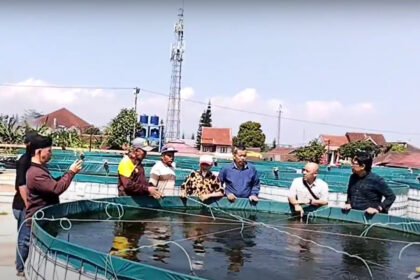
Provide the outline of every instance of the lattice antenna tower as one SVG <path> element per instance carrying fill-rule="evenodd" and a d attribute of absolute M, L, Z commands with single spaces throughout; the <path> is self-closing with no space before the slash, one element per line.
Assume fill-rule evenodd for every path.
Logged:
<path fill-rule="evenodd" d="M 171 45 L 170 59 L 172 63 L 172 69 L 170 89 L 166 122 L 165 135 L 165 140 L 168 141 L 180 139 L 180 123 L 181 101 L 180 97 L 181 83 L 181 74 L 184 51 L 185 49 L 183 37 L 184 37 L 184 26 L 183 17 L 184 11 L 181 7 L 178 14 L 178 20 L 174 27 L 175 38 L 175 42 Z"/>

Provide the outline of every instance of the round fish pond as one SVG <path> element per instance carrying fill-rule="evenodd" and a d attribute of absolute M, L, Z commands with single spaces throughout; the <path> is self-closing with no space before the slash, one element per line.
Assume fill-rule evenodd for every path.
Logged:
<path fill-rule="evenodd" d="M 363 212 L 354 210 L 344 212 L 337 208 L 306 209 L 308 215 L 302 219 L 293 215 L 287 203 L 262 200 L 253 206 L 244 198 L 231 203 L 225 198 L 204 205 L 195 198 L 166 197 L 160 200 L 154 200 L 148 197 L 122 197 L 66 203 L 49 207 L 37 212 L 32 227 L 31 250 L 26 271 L 28 279 L 255 279 L 262 277 L 269 279 L 406 279 L 415 275 L 415 268 L 420 266 L 420 220 L 378 214 L 372 217 L 366 216 Z"/>

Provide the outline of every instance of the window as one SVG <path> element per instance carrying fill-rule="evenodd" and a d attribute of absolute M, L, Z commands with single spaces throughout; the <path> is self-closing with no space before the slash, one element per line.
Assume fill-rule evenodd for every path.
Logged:
<path fill-rule="evenodd" d="M 220 147 L 220 153 L 228 153 L 228 147 Z"/>

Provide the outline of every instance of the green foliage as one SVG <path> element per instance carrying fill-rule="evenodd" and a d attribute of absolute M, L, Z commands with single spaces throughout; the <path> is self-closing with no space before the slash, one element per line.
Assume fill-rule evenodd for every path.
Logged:
<path fill-rule="evenodd" d="M 90 126 L 92 127 L 87 128 L 84 133 L 87 134 L 98 135 L 102 134 L 101 133 L 100 129 L 94 126 Z"/>
<path fill-rule="evenodd" d="M 137 119 L 135 109 L 129 109 L 123 108 L 116 117 L 112 119 L 109 125 L 106 130 L 106 134 L 108 135 L 107 142 L 108 146 L 114 149 L 121 149 L 124 144 L 128 144 L 130 139 L 132 138 L 133 130 L 134 126 L 136 127 L 136 131 L 140 130 L 141 126 Z"/>
<path fill-rule="evenodd" d="M 242 145 L 246 147 L 257 147 L 262 149 L 260 150 L 264 150 L 266 146 L 265 145 L 265 141 L 266 137 L 261 128 L 261 124 L 257 122 L 247 121 L 249 122 L 242 123 L 239 128 L 238 134 L 237 136 L 233 138 L 233 141 L 235 146 Z"/>
<path fill-rule="evenodd" d="M 271 148 L 273 149 L 276 148 L 277 145 L 276 140 L 277 139 L 273 139 L 272 146 Z"/>
<path fill-rule="evenodd" d="M 202 114 L 200 118 L 198 130 L 197 129 L 196 145 L 195 145 L 197 149 L 200 149 L 201 147 L 201 143 L 202 127 L 212 127 L 212 121 L 211 104 L 209 100 L 209 102 L 207 108 Z"/>
<path fill-rule="evenodd" d="M 325 152 L 325 146 L 320 143 L 317 139 L 314 139 L 306 146 L 298 148 L 295 152 L 297 157 L 299 161 L 308 161 L 312 162 L 319 163 L 322 157 L 322 156 Z"/>
<path fill-rule="evenodd" d="M 36 127 L 31 126 L 25 119 L 24 124 L 24 128 L 25 134 L 28 132 L 35 132 L 40 135 L 46 136 L 50 135 L 49 128 L 47 125 L 43 124 L 39 126 L 34 126 Z"/>
<path fill-rule="evenodd" d="M 377 156 L 380 152 L 381 151 L 379 147 L 374 144 L 370 141 L 358 141 L 356 142 L 351 142 L 347 144 L 340 147 L 338 151 L 341 157 L 346 158 L 352 158 L 357 155 L 358 152 L 363 151 L 373 154 L 375 156 Z"/>
<path fill-rule="evenodd" d="M 18 116 L 0 115 L 0 142 L 2 143 L 13 144 L 17 144 L 22 142 L 23 138 L 23 128 L 18 124 L 18 120 L 19 120 Z"/>
<path fill-rule="evenodd" d="M 391 144 L 388 144 L 384 151 L 384 153 L 393 152 L 401 153 L 406 151 L 407 149 L 407 148 L 403 146 L 405 145 L 398 144 L 394 144 L 390 143 Z"/>
<path fill-rule="evenodd" d="M 195 140 L 195 136 L 194 133 L 192 133 L 191 140 Z"/>
<path fill-rule="evenodd" d="M 77 130 L 73 130 L 59 129 L 52 133 L 51 136 L 53 140 L 53 145 L 61 147 L 64 151 L 67 147 L 75 148 L 78 148 L 82 147 L 82 141 L 79 133 Z"/>
<path fill-rule="evenodd" d="M 39 117 L 43 116 L 43 113 L 35 110 L 36 109 L 28 109 L 24 111 L 24 116 L 22 118 L 23 121 L 26 121 L 39 118 Z"/>

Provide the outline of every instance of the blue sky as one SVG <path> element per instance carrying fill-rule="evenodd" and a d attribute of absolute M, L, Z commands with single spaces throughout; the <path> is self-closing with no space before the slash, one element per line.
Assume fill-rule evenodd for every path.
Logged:
<path fill-rule="evenodd" d="M 383 133 L 388 140 L 404 140 L 420 146 L 420 124 L 418 116 L 420 81 L 418 77 L 420 72 L 420 1 L 197 1 L 185 0 L 185 31 L 186 49 L 182 85 L 184 98 L 207 102 L 211 98 L 213 104 L 275 115 L 279 103 L 283 105 L 285 117 L 381 130 L 399 131 L 403 133 Z M 169 59 L 169 47 L 173 40 L 173 26 L 177 19 L 177 11 L 183 1 L 73 1 L 66 3 L 56 1 L 18 2 L 2 2 L 0 12 L 0 84 L 10 83 L 47 85 L 140 87 L 167 94 L 169 90 L 171 66 Z M 132 91 L 22 88 L 0 87 L 0 113 L 21 113 L 26 109 L 34 108 L 45 113 L 63 107 L 70 109 L 87 121 L 99 126 L 106 125 L 121 108 L 133 106 Z M 296 122 L 284 119 L 282 123 L 281 143 L 298 145 L 322 134 L 342 134 L 353 129 Z M 250 120 L 261 121 L 269 143 L 276 135 L 276 119 L 221 109 L 213 107 L 213 125 L 220 127 L 232 127 L 235 133 L 241 122 Z M 189 136 L 196 131 L 199 117 L 205 106 L 184 100 L 182 104 L 181 130 Z M 167 98 L 144 92 L 140 97 L 139 112 L 166 116 Z"/>

